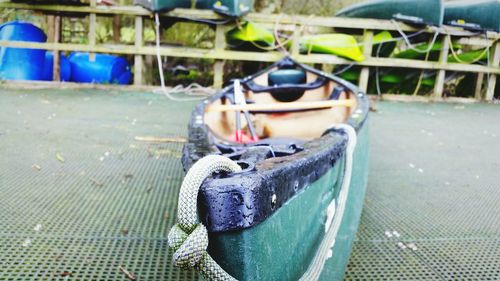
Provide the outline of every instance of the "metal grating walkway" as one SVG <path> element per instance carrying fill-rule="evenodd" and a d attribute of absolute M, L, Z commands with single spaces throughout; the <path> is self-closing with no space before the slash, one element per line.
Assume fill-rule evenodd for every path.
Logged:
<path fill-rule="evenodd" d="M 498 105 L 477 104 L 471 105 L 403 103 L 380 103 L 377 112 L 371 114 L 371 156 L 369 184 L 360 229 L 347 272 L 347 280 L 500 280 L 500 109 Z"/>
<path fill-rule="evenodd" d="M 193 272 L 182 272 L 172 267 L 165 235 L 174 221 L 177 191 L 183 176 L 179 157 L 182 143 L 151 144 L 135 140 L 135 136 L 184 136 L 192 103 L 173 103 L 158 95 L 138 93 L 88 90 L 48 90 L 26 91 L 0 90 L 0 280 L 129 280 L 119 266 L 133 273 L 140 280 L 197 280 Z M 500 194 L 497 190 L 500 164 L 500 109 L 493 105 L 476 105 L 380 103 L 378 111 L 371 116 L 371 172 L 362 222 L 346 277 L 350 280 L 500 280 Z"/>
<path fill-rule="evenodd" d="M 174 221 L 178 188 L 184 174 L 180 162 L 181 143 L 165 143 L 158 145 L 135 141 L 135 136 L 182 136 L 186 134 L 186 124 L 192 104 L 169 103 L 162 95 L 73 90 L 69 91 L 0 91 L 0 243 L 0 280 L 129 280 L 120 270 L 120 266 L 137 276 L 138 280 L 198 280 L 194 274 L 174 269 L 170 261 L 166 235 Z"/>

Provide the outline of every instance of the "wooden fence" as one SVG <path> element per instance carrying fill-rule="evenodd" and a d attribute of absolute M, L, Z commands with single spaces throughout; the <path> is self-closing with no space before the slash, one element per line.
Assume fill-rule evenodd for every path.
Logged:
<path fill-rule="evenodd" d="M 363 53 L 367 59 L 356 64 L 362 67 L 358 86 L 366 92 L 371 67 L 392 67 L 437 70 L 437 76 L 432 98 L 437 99 L 442 98 L 446 71 L 469 72 L 477 74 L 475 98 L 481 100 L 493 100 L 497 78 L 500 73 L 500 33 L 490 32 L 480 36 L 463 29 L 449 26 L 440 26 L 438 39 L 444 44 L 437 62 L 428 61 L 392 58 L 371 57 L 373 33 L 380 30 L 411 32 L 418 31 L 414 27 L 400 23 L 385 20 L 279 15 L 251 13 L 244 18 L 271 28 L 277 24 L 282 29 L 293 31 L 290 55 L 299 62 L 319 64 L 349 64 L 353 62 L 333 55 L 319 54 L 300 55 L 298 48 L 302 27 L 341 28 L 353 34 L 363 34 Z M 54 50 L 54 80 L 59 81 L 59 51 L 83 51 L 93 53 L 105 53 L 134 55 L 134 85 L 143 84 L 143 57 L 147 55 L 156 55 L 156 46 L 145 46 L 143 38 L 144 20 L 153 20 L 153 14 L 147 10 L 136 6 L 97 6 L 95 0 L 91 0 L 90 6 L 44 5 L 34 5 L 4 1 L 0 1 L 0 8 L 32 10 L 46 13 L 51 19 L 48 32 L 49 39 L 47 43 L 12 41 L 0 41 L 0 46 L 10 47 Z M 215 38 L 214 47 L 210 49 L 172 46 L 161 46 L 160 51 L 161 56 L 214 59 L 214 87 L 219 88 L 223 85 L 223 67 L 226 60 L 273 62 L 283 57 L 282 53 L 276 51 L 260 52 L 227 50 L 224 34 L 233 24 L 215 25 Z M 115 16 L 118 15 L 135 16 L 135 45 L 118 44 L 96 44 L 96 16 Z M 451 35 L 460 44 L 484 47 L 491 46 L 488 65 L 464 64 L 447 62 L 450 46 Z M 88 44 L 78 44 L 60 43 L 60 32 L 61 16 L 88 16 L 89 20 Z M 220 16 L 209 10 L 176 9 L 160 16 L 210 20 L 221 20 Z M 482 96 L 483 81 L 487 76 L 486 94 Z M 433 34 L 437 31 L 429 27 L 425 32 Z"/>

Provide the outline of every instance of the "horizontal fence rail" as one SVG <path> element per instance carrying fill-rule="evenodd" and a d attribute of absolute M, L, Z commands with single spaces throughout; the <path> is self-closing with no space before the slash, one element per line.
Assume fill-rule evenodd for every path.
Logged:
<path fill-rule="evenodd" d="M 497 77 L 500 73 L 500 33 L 488 32 L 480 36 L 472 32 L 446 25 L 438 28 L 427 28 L 424 32 L 433 34 L 437 32 L 444 45 L 438 61 L 428 61 L 405 59 L 371 57 L 373 33 L 380 30 L 411 32 L 419 30 L 412 26 L 387 20 L 342 18 L 338 17 L 326 17 L 249 13 L 244 19 L 270 27 L 278 25 L 280 29 L 293 31 L 290 55 L 299 62 L 318 64 L 353 64 L 353 62 L 333 55 L 319 54 L 299 54 L 297 46 L 300 35 L 296 32 L 303 27 L 342 28 L 344 33 L 363 34 L 363 50 L 366 60 L 354 64 L 362 67 L 359 82 L 361 90 L 366 91 L 369 77 L 370 67 L 390 67 L 438 70 L 433 98 L 442 98 L 446 71 L 467 72 L 477 73 L 476 99 L 493 100 Z M 5 1 L 0 1 L 0 9 L 18 9 L 39 11 L 56 17 L 54 30 L 60 30 L 60 17 L 69 16 L 89 16 L 89 43 L 82 44 L 59 43 L 59 36 L 55 34 L 49 35 L 49 42 L 41 43 L 18 41 L 0 41 L 1 47 L 44 49 L 54 51 L 54 79 L 59 80 L 58 66 L 59 60 L 59 51 L 80 51 L 94 53 L 105 53 L 134 55 L 134 84 L 142 85 L 143 56 L 157 54 L 157 47 L 144 45 L 142 36 L 144 20 L 150 20 L 154 17 L 150 11 L 138 6 L 99 6 L 92 0 L 89 6 L 47 5 L 35 5 Z M 222 86 L 224 61 L 229 60 L 271 62 L 279 60 L 284 54 L 276 51 L 266 52 L 255 52 L 227 50 L 223 34 L 232 24 L 215 26 L 215 43 L 212 49 L 161 45 L 159 52 L 162 56 L 210 59 L 214 59 L 214 86 L 218 88 Z M 118 15 L 135 16 L 136 44 L 97 44 L 95 38 L 96 16 L 115 16 Z M 492 48 L 488 65 L 447 63 L 450 35 L 460 44 Z M 175 9 L 160 16 L 187 19 L 200 19 L 221 20 L 221 16 L 209 10 Z M 486 77 L 486 96 L 481 96 L 481 85 Z"/>

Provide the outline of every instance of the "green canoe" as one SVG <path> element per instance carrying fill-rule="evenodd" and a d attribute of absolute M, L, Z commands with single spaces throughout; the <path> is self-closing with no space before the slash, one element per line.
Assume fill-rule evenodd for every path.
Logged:
<path fill-rule="evenodd" d="M 413 17 L 420 19 L 426 24 L 440 26 L 443 21 L 443 5 L 442 0 L 373 0 L 346 7 L 338 12 L 337 12 L 336 16 L 342 17 L 365 18 L 384 19 L 388 20 L 394 18 L 394 15 L 399 14 L 404 16 Z"/>
<path fill-rule="evenodd" d="M 253 6 L 253 0 L 197 0 L 197 8 L 202 9 L 212 9 L 216 12 L 230 17 L 240 17 L 246 14 L 252 10 Z"/>
<path fill-rule="evenodd" d="M 445 3 L 444 18 L 444 23 L 448 24 L 453 21 L 463 21 L 466 23 L 470 23 L 479 24 L 481 28 L 500 32 L 500 1 L 496 0 L 461 0 L 459 1 L 450 1 Z"/>
<path fill-rule="evenodd" d="M 208 230 L 209 236 L 208 252 L 227 273 L 239 280 L 299 280 L 302 276 L 306 280 L 342 280 L 357 230 L 364 200 L 368 169 L 368 98 L 349 82 L 286 58 L 252 76 L 242 79 L 201 103 L 194 109 L 189 126 L 189 138 L 183 150 L 183 164 L 192 176 L 207 155 L 222 155 L 236 162 L 243 170 L 238 172 L 215 174 L 202 182 L 198 195 L 198 217 Z M 323 103 L 354 102 L 350 111 L 343 107 L 323 108 Z M 247 111 L 235 113 L 231 106 L 245 104 L 237 101 L 239 96 L 245 100 Z M 353 151 L 351 149 L 356 135 L 358 140 Z M 182 197 L 178 200 L 183 207 Z M 183 256 L 176 252 L 175 257 Z"/>
<path fill-rule="evenodd" d="M 265 28 L 262 27 L 257 24 L 250 22 L 246 22 L 239 26 L 238 26 L 230 30 L 226 33 L 226 40 L 230 48 L 234 49 L 255 50 L 266 50 L 272 47 L 275 43 L 275 39 L 273 33 Z"/>
<path fill-rule="evenodd" d="M 162 12 L 171 10 L 177 8 L 189 8 L 208 9 L 212 9 L 216 12 L 231 17 L 239 17 L 251 11 L 253 4 L 253 0 L 198 0 L 194 1 L 186 0 L 134 0 L 134 4 L 142 6 L 154 12 Z"/>

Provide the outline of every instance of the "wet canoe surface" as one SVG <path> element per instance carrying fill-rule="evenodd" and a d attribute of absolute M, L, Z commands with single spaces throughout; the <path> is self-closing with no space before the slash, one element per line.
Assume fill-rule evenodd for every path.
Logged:
<path fill-rule="evenodd" d="M 340 159 L 332 169 L 315 182 L 296 195 L 270 217 L 263 222 L 247 230 L 211 234 L 210 254 L 238 280 L 298 280 L 307 269 L 325 233 L 326 210 L 332 199 L 337 197 L 342 184 L 344 168 L 344 160 Z M 354 160 L 353 175 L 344 215 L 333 251 L 333 255 L 326 263 L 320 280 L 342 280 L 350 254 L 351 248 L 358 226 L 367 183 L 368 163 L 368 125 L 364 124 L 358 135 L 358 144 L 355 151 Z"/>

